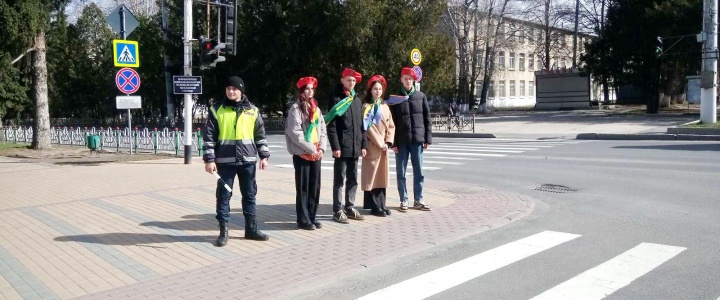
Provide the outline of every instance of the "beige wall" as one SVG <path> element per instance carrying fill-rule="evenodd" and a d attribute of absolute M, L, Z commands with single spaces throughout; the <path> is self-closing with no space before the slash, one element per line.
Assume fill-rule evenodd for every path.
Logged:
<path fill-rule="evenodd" d="M 506 20 L 506 24 L 500 31 L 510 37 L 500 43 L 496 56 L 495 69 L 491 83 L 493 88 L 492 97 L 489 97 L 488 106 L 493 107 L 514 107 L 533 106 L 535 102 L 535 76 L 533 72 L 543 69 L 544 44 L 542 25 L 513 20 Z M 556 29 L 551 29 L 550 65 L 554 68 L 572 67 L 572 58 L 573 36 L 571 31 Z M 581 34 L 578 38 L 578 58 L 584 51 L 583 43 L 589 37 Z M 482 71 L 479 71 L 480 75 L 475 84 L 475 96 L 479 99 Z M 477 67 L 482 68 L 485 62 L 480 62 Z M 479 53 L 484 53 L 482 47 Z M 555 34 L 558 38 L 552 38 Z"/>

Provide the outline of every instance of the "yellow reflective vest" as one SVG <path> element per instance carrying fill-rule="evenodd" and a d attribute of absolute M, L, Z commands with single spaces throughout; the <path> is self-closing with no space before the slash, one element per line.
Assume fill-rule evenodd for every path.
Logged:
<path fill-rule="evenodd" d="M 213 105 L 209 110 L 208 117 L 203 134 L 203 147 L 204 153 L 203 158 L 205 162 L 214 162 L 218 164 L 228 164 L 233 165 L 256 164 L 258 155 L 261 159 L 268 158 L 270 154 L 265 135 L 264 125 L 258 108 L 251 104 L 244 94 L 239 105 L 226 99 L 221 103 Z"/>

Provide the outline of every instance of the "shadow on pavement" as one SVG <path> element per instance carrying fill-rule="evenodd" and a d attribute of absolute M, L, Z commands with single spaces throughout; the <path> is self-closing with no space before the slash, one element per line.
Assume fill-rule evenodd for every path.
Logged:
<path fill-rule="evenodd" d="M 134 233 L 105 233 L 103 234 L 91 234 L 83 235 L 63 236 L 55 238 L 54 241 L 86 243 L 96 244 L 113 245 L 122 246 L 154 244 L 165 243 L 187 243 L 191 242 L 200 243 L 214 243 L 216 236 L 168 235 L 164 234 Z"/>
<path fill-rule="evenodd" d="M 174 235 L 159 233 L 105 233 L 101 234 L 91 234 L 56 237 L 54 241 L 128 246 L 133 245 L 141 246 L 147 244 L 187 242 L 214 243 L 217 236 L 185 235 Z M 258 224 L 261 231 L 287 230 L 298 230 L 296 222 L 295 204 L 281 204 L 277 205 L 257 205 Z M 206 214 L 197 214 L 181 216 L 182 220 L 165 222 L 161 221 L 155 221 L 140 223 L 140 226 L 159 228 L 167 230 L 194 231 L 215 231 L 219 228 L 213 211 Z M 244 230 L 244 219 L 241 209 L 231 209 L 230 224 L 230 231 L 237 231 Z M 317 220 L 323 222 L 332 222 L 332 204 L 319 204 Z"/>
<path fill-rule="evenodd" d="M 649 145 L 627 146 L 618 146 L 612 147 L 618 149 L 631 149 L 654 150 L 664 150 L 687 151 L 720 151 L 720 142 L 715 144 L 677 144 L 655 145 Z"/>

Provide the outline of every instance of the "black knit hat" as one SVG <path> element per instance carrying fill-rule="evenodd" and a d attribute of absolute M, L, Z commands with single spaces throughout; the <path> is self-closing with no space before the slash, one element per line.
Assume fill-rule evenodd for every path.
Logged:
<path fill-rule="evenodd" d="M 231 86 L 236 88 L 240 90 L 244 95 L 245 93 L 245 87 L 244 82 L 240 77 L 236 76 L 231 76 L 233 77 L 228 78 L 226 86 L 227 87 Z"/>

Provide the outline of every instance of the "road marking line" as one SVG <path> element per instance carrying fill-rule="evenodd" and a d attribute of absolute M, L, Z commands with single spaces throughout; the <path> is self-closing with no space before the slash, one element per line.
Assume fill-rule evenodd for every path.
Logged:
<path fill-rule="evenodd" d="M 438 170 L 442 168 L 438 167 L 435 167 L 423 166 L 422 169 L 425 170 Z M 322 163 L 325 164 L 334 164 L 334 161 L 329 161 L 323 160 Z M 390 164 L 389 168 L 394 168 L 396 167 L 395 164 Z M 412 166 L 408 165 L 407 167 L 408 169 L 412 169 Z M 360 164 L 361 162 L 357 163 Z"/>
<path fill-rule="evenodd" d="M 506 154 L 502 154 L 484 153 L 467 153 L 453 152 L 449 152 L 431 151 L 425 150 L 424 153 L 431 154 L 443 154 L 447 155 L 464 156 L 476 156 L 497 157 L 502 157 L 507 156 Z"/>
<path fill-rule="evenodd" d="M 387 287 L 359 298 L 358 300 L 383 299 L 423 299 L 463 283 L 523 259 L 574 239 L 582 235 L 550 231 L 545 231 L 504 245 L 503 245 L 438 269 Z"/>
<path fill-rule="evenodd" d="M 483 148 L 479 147 L 469 148 L 447 147 L 448 146 L 442 147 L 433 147 L 433 150 L 452 151 L 459 153 L 470 152 L 481 152 L 504 153 L 521 153 L 526 152 L 522 149 L 502 150 L 498 148 Z M 532 150 L 537 150 L 536 148 Z"/>
<path fill-rule="evenodd" d="M 532 300 L 563 299 L 585 300 L 594 299 L 602 299 L 623 287 L 669 260 L 687 248 L 648 243 L 641 244 L 573 278 L 558 285 L 531 299 Z"/>
<path fill-rule="evenodd" d="M 560 145 L 549 144 L 541 143 L 543 144 L 527 143 L 510 144 L 504 143 L 471 143 L 449 142 L 437 143 L 437 145 L 443 145 L 447 146 L 451 144 L 458 145 L 458 146 L 471 145 L 483 146 L 492 147 L 522 147 L 543 148 L 550 148 L 555 147 Z M 429 147 L 434 147 L 434 144 Z"/>
<path fill-rule="evenodd" d="M 274 165 L 274 167 L 279 168 L 285 168 L 294 169 L 294 166 L 291 164 L 277 164 L 279 165 Z M 334 167 L 330 166 L 321 166 L 321 169 L 326 170 L 334 170 Z M 412 176 L 412 172 L 406 172 L 406 177 L 408 177 Z M 390 171 L 389 174 L 393 175 L 397 175 L 397 173 L 393 171 Z M 357 169 L 358 173 L 361 173 L 361 169 Z"/>
<path fill-rule="evenodd" d="M 526 151 L 539 150 L 539 148 L 523 147 L 516 147 L 512 146 L 506 147 L 505 145 L 497 146 L 490 146 L 482 144 L 474 145 L 469 145 L 463 144 L 458 146 L 446 145 L 432 145 L 431 147 L 434 149 L 440 148 L 457 149 L 484 149 L 507 150 L 522 150 Z"/>

